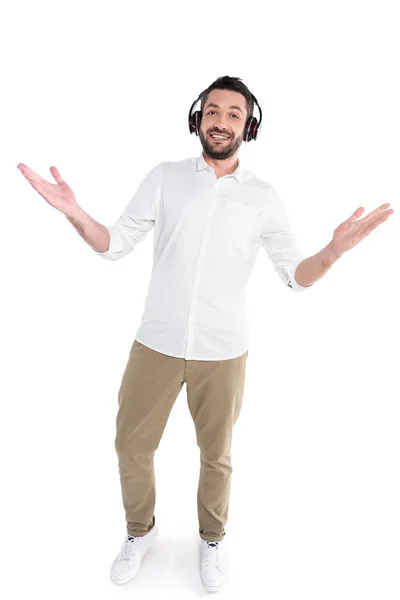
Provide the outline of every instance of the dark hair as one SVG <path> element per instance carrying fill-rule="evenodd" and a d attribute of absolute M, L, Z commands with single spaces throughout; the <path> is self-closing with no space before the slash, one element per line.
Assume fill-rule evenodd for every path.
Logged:
<path fill-rule="evenodd" d="M 205 91 L 203 96 L 201 100 L 201 111 L 202 113 L 209 94 L 213 89 L 225 89 L 234 91 L 239 93 L 243 95 L 246 99 L 246 107 L 248 116 L 252 116 L 254 108 L 254 102 L 251 93 L 241 79 L 237 77 L 223 76 L 214 81 Z"/>

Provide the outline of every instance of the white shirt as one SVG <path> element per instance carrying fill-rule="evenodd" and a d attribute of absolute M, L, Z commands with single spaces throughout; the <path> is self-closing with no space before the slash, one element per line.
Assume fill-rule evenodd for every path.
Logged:
<path fill-rule="evenodd" d="M 141 343 L 161 353 L 190 360 L 223 360 L 238 357 L 248 350 L 249 339 L 245 287 L 253 269 L 260 245 L 264 247 L 278 274 L 285 284 L 297 291 L 308 289 L 295 282 L 294 274 L 297 266 L 303 259 L 297 247 L 283 203 L 274 188 L 243 167 L 240 160 L 236 172 L 218 178 L 201 153 L 200 157 L 159 163 L 145 176 L 123 213 L 112 227 L 106 226 L 110 233 L 110 247 L 105 253 L 95 252 L 104 259 L 117 260 L 129 254 L 154 226 L 153 267 L 141 323 L 135 337 Z"/>

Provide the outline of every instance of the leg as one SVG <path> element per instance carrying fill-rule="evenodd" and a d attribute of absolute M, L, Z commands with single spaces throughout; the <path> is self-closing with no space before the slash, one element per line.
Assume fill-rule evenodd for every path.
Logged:
<path fill-rule="evenodd" d="M 200 459 L 201 463 L 197 501 L 198 505 L 199 531 L 201 539 L 211 541 L 222 541 L 225 535 L 225 526 L 228 517 L 229 499 L 232 473 L 231 456 L 232 428 L 240 413 L 244 389 L 247 352 L 237 358 L 218 361 L 191 361 L 186 371 L 187 395 L 189 408 L 196 428 L 197 443 L 200 449 Z"/>
<path fill-rule="evenodd" d="M 118 394 L 119 409 L 116 420 L 116 429 L 115 448 L 117 453 L 123 503 L 125 509 L 128 535 L 140 537 L 147 534 L 153 527 L 155 523 L 154 511 L 156 495 L 153 458 L 160 441 L 174 403 L 183 385 L 184 359 L 172 357 L 155 351 L 135 340 L 131 349 Z"/>

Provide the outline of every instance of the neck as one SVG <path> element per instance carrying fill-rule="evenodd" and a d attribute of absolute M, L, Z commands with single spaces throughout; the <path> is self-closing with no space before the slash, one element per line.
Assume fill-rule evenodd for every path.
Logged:
<path fill-rule="evenodd" d="M 211 158 L 203 152 L 204 159 L 208 165 L 212 167 L 216 173 L 223 175 L 231 174 L 236 170 L 239 164 L 239 160 L 236 154 L 226 159 L 220 160 Z"/>

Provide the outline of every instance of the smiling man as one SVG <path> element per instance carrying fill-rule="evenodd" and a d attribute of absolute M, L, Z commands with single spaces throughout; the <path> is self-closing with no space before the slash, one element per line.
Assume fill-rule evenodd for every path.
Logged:
<path fill-rule="evenodd" d="M 239 415 L 242 403 L 249 338 L 246 310 L 245 287 L 253 269 L 259 248 L 263 247 L 284 284 L 295 291 L 304 291 L 325 274 L 333 263 L 393 213 L 386 203 L 359 221 L 364 208 L 360 207 L 334 230 L 332 240 L 317 254 L 305 259 L 298 250 L 283 203 L 274 188 L 245 168 L 237 156 L 242 142 L 256 139 L 260 124 L 253 114 L 255 98 L 239 78 L 226 76 L 218 79 L 201 94 L 201 110 L 189 115 L 189 130 L 199 136 L 203 150 L 199 156 L 177 161 L 165 161 L 155 166 L 144 178 L 114 226 L 104 226 L 93 219 L 78 205 L 73 192 L 55 167 L 49 168 L 57 184 L 48 182 L 21 162 L 17 167 L 50 205 L 62 212 L 97 254 L 106 260 L 117 260 L 127 256 L 154 226 L 154 263 L 142 320 L 132 345 L 119 390 L 115 446 L 117 453 L 127 531 L 120 550 L 112 564 L 110 575 L 114 583 L 125 584 L 138 573 L 142 559 L 157 535 L 155 520 L 155 486 L 153 458 L 175 401 L 185 382 L 189 409 L 194 422 L 201 463 L 197 501 L 201 559 L 200 578 L 207 591 L 218 591 L 225 584 L 228 566 L 225 526 L 227 522 L 232 468 L 231 461 L 232 429 Z M 183 470 L 180 476 L 184 484 L 186 474 Z"/>
<path fill-rule="evenodd" d="M 239 93 L 234 91 L 217 89 L 210 92 L 208 96 L 205 108 L 202 108 L 203 115 L 202 120 L 202 125 L 199 135 L 204 151 L 208 159 L 207 161 L 213 168 L 222 173 L 229 169 L 229 165 L 234 166 L 237 161 L 237 152 L 243 140 L 243 133 L 244 125 L 248 116 L 252 111 L 251 103 L 247 104 L 245 97 Z M 230 113 L 230 117 L 226 121 L 226 128 L 219 115 L 221 111 Z"/>

